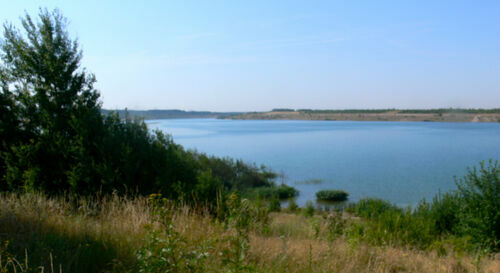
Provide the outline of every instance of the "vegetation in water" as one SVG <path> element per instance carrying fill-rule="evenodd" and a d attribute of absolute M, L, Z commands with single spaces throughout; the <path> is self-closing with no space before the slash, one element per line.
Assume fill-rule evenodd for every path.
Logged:
<path fill-rule="evenodd" d="M 308 180 L 300 181 L 295 182 L 296 185 L 304 184 L 305 185 L 309 185 L 314 184 L 312 185 L 321 184 L 325 181 L 321 179 L 306 179 Z"/>
<path fill-rule="evenodd" d="M 347 200 L 348 194 L 348 193 L 342 190 L 321 190 L 317 192 L 316 191 L 316 195 L 317 199 L 325 201 L 333 201 L 338 202 Z"/>

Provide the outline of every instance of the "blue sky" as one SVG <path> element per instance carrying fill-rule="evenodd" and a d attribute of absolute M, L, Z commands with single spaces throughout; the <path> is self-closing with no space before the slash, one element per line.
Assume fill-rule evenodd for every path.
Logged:
<path fill-rule="evenodd" d="M 209 110 L 214 111 L 260 111 L 283 107 L 290 108 L 337 109 L 358 108 L 427 108 L 446 107 L 487 108 L 500 107 L 500 1 L 221 1 L 67 1 L 4 1 L 0 10 L 0 20 L 18 24 L 25 10 L 33 15 L 38 13 L 38 7 L 57 8 L 70 20 L 69 29 L 71 34 L 79 39 L 84 54 L 83 65 L 96 75 L 104 108 Z"/>

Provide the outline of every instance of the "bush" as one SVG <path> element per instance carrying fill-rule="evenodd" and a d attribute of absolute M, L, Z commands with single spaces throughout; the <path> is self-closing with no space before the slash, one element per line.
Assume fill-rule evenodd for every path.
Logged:
<path fill-rule="evenodd" d="M 317 192 L 316 191 L 316 196 L 319 200 L 330 201 L 343 201 L 347 200 L 348 194 L 347 192 L 340 190 L 321 190 Z"/>
<path fill-rule="evenodd" d="M 190 246 L 186 240 L 177 232 L 173 230 L 173 226 L 169 225 L 160 231 L 155 231 L 152 227 L 147 227 L 147 235 L 144 241 L 143 247 L 138 250 L 136 255 L 138 272 L 144 273 L 167 272 L 201 272 L 205 270 L 203 264 L 209 255 L 202 246 L 198 245 L 194 247 Z"/>
<path fill-rule="evenodd" d="M 467 174 L 461 179 L 456 179 L 458 203 L 459 208 L 457 217 L 458 219 L 458 225 L 455 231 L 460 235 L 467 235 L 472 237 L 474 243 L 483 248 L 495 251 L 500 250 L 500 167 L 497 161 L 490 160 L 488 165 L 481 161 L 479 171 L 476 167 L 469 169 Z"/>
<path fill-rule="evenodd" d="M 349 205 L 347 209 L 349 212 L 353 213 L 358 216 L 366 218 L 376 218 L 386 211 L 389 210 L 401 210 L 397 206 L 393 205 L 387 201 L 381 199 L 375 198 L 364 198 L 353 204 Z"/>
<path fill-rule="evenodd" d="M 445 242 L 455 242 L 451 244 L 462 250 L 473 250 L 482 249 L 488 251 L 498 251 L 500 247 L 500 167 L 496 161 L 490 160 L 488 165 L 482 162 L 479 169 L 474 167 L 462 178 L 456 180 L 457 190 L 446 194 L 438 194 L 430 203 L 423 200 L 414 208 L 401 209 L 383 200 L 377 199 L 363 199 L 349 207 L 348 211 L 362 217 L 370 219 L 363 228 L 361 235 L 354 232 L 348 233 L 361 237 L 374 244 L 387 244 L 402 245 L 409 244 L 422 249 L 432 248 L 441 245 Z"/>
<path fill-rule="evenodd" d="M 453 233 L 457 227 L 458 221 L 458 212 L 460 209 L 460 200 L 455 192 L 448 192 L 450 193 L 440 194 L 440 193 L 434 197 L 432 203 L 428 204 L 423 200 L 414 213 L 416 214 L 433 220 L 435 232 L 439 234 L 448 233 Z"/>
<path fill-rule="evenodd" d="M 313 202 L 309 200 L 306 203 L 306 205 L 304 211 L 305 216 L 311 217 L 313 216 L 315 212 L 315 208 Z"/>
<path fill-rule="evenodd" d="M 372 221 L 367 230 L 370 240 L 377 242 L 379 244 L 390 244 L 403 246 L 410 245 L 423 249 L 427 248 L 430 244 L 438 238 L 433 230 L 433 220 L 425 217 L 413 215 L 410 208 L 403 210 L 388 210 L 381 214 L 376 221 Z"/>
<path fill-rule="evenodd" d="M 346 221 L 347 220 L 343 219 L 343 214 L 341 210 L 334 210 L 334 211 L 328 214 L 325 218 L 327 225 L 327 239 L 331 241 L 335 240 L 338 237 L 342 235 L 346 226 Z"/>
<path fill-rule="evenodd" d="M 266 199 L 270 199 L 276 197 L 280 199 L 285 199 L 294 197 L 298 195 L 298 191 L 293 187 L 286 185 L 279 185 L 281 186 L 277 186 L 261 187 L 255 188 L 250 191 L 250 195 L 254 197 L 258 197 Z"/>
<path fill-rule="evenodd" d="M 410 207 L 404 209 L 400 208 L 384 200 L 376 198 L 364 198 L 353 204 L 348 207 L 347 211 L 364 218 L 369 219 L 361 229 L 355 225 L 348 234 L 354 237 L 360 237 L 369 242 L 376 245 L 396 245 L 401 246 L 410 245 L 415 246 L 421 249 L 425 249 L 438 238 L 434 223 L 434 218 L 429 217 L 430 211 L 430 205 L 424 201 L 418 207 L 414 212 Z M 361 231 L 363 234 L 356 234 Z"/>
<path fill-rule="evenodd" d="M 289 201 L 288 205 L 288 209 L 290 212 L 294 212 L 298 210 L 299 207 L 298 206 L 295 199 L 293 198 L 292 197 Z"/>
<path fill-rule="evenodd" d="M 276 197 L 272 198 L 271 198 L 269 202 L 269 211 L 273 212 L 277 212 L 281 211 L 281 205 L 280 200 Z"/>

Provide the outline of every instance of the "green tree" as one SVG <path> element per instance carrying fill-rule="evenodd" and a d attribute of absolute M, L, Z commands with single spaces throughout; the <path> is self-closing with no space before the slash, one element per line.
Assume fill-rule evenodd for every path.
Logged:
<path fill-rule="evenodd" d="M 21 136 L 18 127 L 19 121 L 17 117 L 17 108 L 13 98 L 13 95 L 10 91 L 8 85 L 8 78 L 2 69 L 0 72 L 0 132 L 0 190 L 6 190 L 10 187 L 5 183 L 3 181 L 1 174 L 5 174 L 6 170 L 6 163 L 3 159 L 10 151 L 9 145 L 14 142 Z"/>
<path fill-rule="evenodd" d="M 4 127 L 4 122 L 19 129 L 17 143 L 10 142 L 9 149 L 4 148 L 5 179 L 11 187 L 23 185 L 33 189 L 42 188 L 55 189 L 69 182 L 68 178 L 75 171 L 74 166 L 80 152 L 91 145 L 82 139 L 99 129 L 101 117 L 98 101 L 99 93 L 94 89 L 95 77 L 80 67 L 82 54 L 78 47 L 78 41 L 70 39 L 66 27 L 66 19 L 57 11 L 40 10 L 39 19 L 36 23 L 27 13 L 21 21 L 24 32 L 20 31 L 11 24 L 4 24 L 4 38 L 0 44 L 2 64 L 0 78 L 2 85 L 2 108 L 6 110 L 6 106 L 13 103 L 7 99 L 15 100 L 16 111 L 9 111 L 8 119 L 2 118 L 3 131 L 16 132 L 13 128 Z"/>
<path fill-rule="evenodd" d="M 473 241 L 479 245 L 488 249 L 495 250 L 500 250 L 500 166 L 497 161 L 490 160 L 488 164 L 481 162 L 479 170 L 475 167 L 469 170 L 467 174 L 463 178 L 456 180 L 458 197 L 460 198 L 458 216 L 459 221 L 458 230 L 460 234 L 471 236 Z"/>
<path fill-rule="evenodd" d="M 276 175 L 263 167 L 259 168 L 234 160 L 211 157 L 192 151 L 187 151 L 181 146 L 174 143 L 171 137 L 158 131 L 151 134 L 143 120 L 118 117 L 117 113 L 102 115 L 99 99 L 99 93 L 94 87 L 95 77 L 81 67 L 82 53 L 76 40 L 69 37 L 66 20 L 57 10 L 50 12 L 42 9 L 36 22 L 28 15 L 21 19 L 23 32 L 9 24 L 4 25 L 4 36 L 0 43 L 0 138 L 0 190 L 40 190 L 50 193 L 94 194 L 98 192 L 138 193 L 143 194 L 159 193 L 168 198 L 182 198 L 211 203 L 223 188 L 233 190 L 259 186 L 271 186 Z"/>

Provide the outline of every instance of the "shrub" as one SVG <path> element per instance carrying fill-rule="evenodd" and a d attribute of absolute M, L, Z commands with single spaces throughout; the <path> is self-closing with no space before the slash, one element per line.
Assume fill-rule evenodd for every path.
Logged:
<path fill-rule="evenodd" d="M 435 248 L 446 242 L 450 242 L 459 249 L 471 251 L 477 248 L 488 251 L 497 251 L 500 247 L 500 167 L 497 161 L 490 160 L 488 165 L 481 161 L 479 168 L 474 167 L 462 178 L 456 180 L 457 190 L 449 193 L 436 195 L 432 202 L 421 201 L 415 209 L 401 209 L 383 200 L 377 199 L 362 199 L 347 209 L 358 216 L 370 219 L 364 226 L 362 237 L 368 241 L 375 244 L 411 245 L 423 249 Z M 357 237 L 361 234 L 354 232 L 349 232 Z"/>
<path fill-rule="evenodd" d="M 341 210 L 334 210 L 334 211 L 330 213 L 326 216 L 325 217 L 327 225 L 327 239 L 331 241 L 335 240 L 338 237 L 343 234 L 344 230 L 346 226 L 346 220 L 344 220 L 342 216 L 343 214 Z"/>
<path fill-rule="evenodd" d="M 435 205 L 422 201 L 414 211 L 409 207 L 405 209 L 400 208 L 384 200 L 373 198 L 365 198 L 355 203 L 348 208 L 348 211 L 353 213 L 358 216 L 369 219 L 364 226 L 361 237 L 367 241 L 376 245 L 410 245 L 422 249 L 426 249 L 440 239 L 440 232 L 436 227 L 438 220 L 440 216 L 432 209 Z M 355 232 L 349 232 L 349 234 L 355 237 L 361 236 Z"/>
<path fill-rule="evenodd" d="M 288 206 L 288 210 L 291 212 L 295 212 L 299 208 L 297 204 L 295 199 L 293 198 L 292 197 L 289 201 Z"/>
<path fill-rule="evenodd" d="M 350 205 L 347 209 L 349 212 L 353 213 L 358 216 L 366 218 L 376 218 L 386 211 L 389 210 L 401 210 L 397 206 L 393 205 L 387 201 L 381 199 L 375 198 L 364 198 L 355 203 Z"/>
<path fill-rule="evenodd" d="M 281 209 L 281 204 L 279 198 L 275 197 L 273 198 L 271 198 L 269 202 L 269 210 L 273 212 L 279 212 Z"/>
<path fill-rule="evenodd" d="M 469 235 L 478 246 L 494 251 L 500 249 L 500 167 L 497 161 L 490 160 L 488 165 L 481 161 L 479 171 L 476 167 L 469 169 L 467 174 L 461 179 L 456 179 L 457 189 L 457 195 L 459 200 L 459 204 L 457 233 L 460 235 Z"/>
<path fill-rule="evenodd" d="M 193 194 L 197 202 L 208 205 L 210 209 L 217 204 L 215 204 L 216 200 L 212 197 L 217 196 L 218 192 L 223 188 L 221 181 L 213 177 L 211 170 L 205 171 L 200 173 L 197 178 L 198 183 L 196 185 Z"/>
<path fill-rule="evenodd" d="M 258 197 L 266 199 L 270 199 L 276 197 L 280 199 L 292 198 L 298 195 L 298 191 L 293 187 L 286 185 L 282 185 L 278 186 L 262 187 L 254 188 L 254 189 L 250 191 L 250 195 L 255 197 L 259 196 Z"/>
<path fill-rule="evenodd" d="M 439 234 L 448 233 L 453 233 L 457 227 L 458 221 L 458 215 L 460 200 L 455 192 L 449 192 L 451 193 L 439 194 L 434 197 L 432 203 L 428 204 L 423 200 L 416 210 L 414 214 L 429 218 L 433 220 L 435 232 Z"/>
<path fill-rule="evenodd" d="M 387 210 L 378 217 L 376 221 L 371 221 L 367 230 L 368 236 L 371 237 L 370 240 L 379 244 L 388 244 L 404 246 L 405 245 L 411 245 L 423 249 L 427 248 L 437 237 L 433 231 L 433 224 L 432 219 L 413 215 L 411 209 L 409 208 L 403 210 Z"/>
<path fill-rule="evenodd" d="M 136 256 L 137 260 L 138 272 L 144 273 L 163 272 L 200 272 L 204 271 L 203 264 L 209 254 L 203 248 L 203 246 L 191 247 L 187 242 L 179 233 L 173 230 L 173 226 L 169 225 L 160 231 L 156 231 L 148 226 L 148 233 L 144 241 L 144 246 L 138 250 Z"/>
<path fill-rule="evenodd" d="M 317 192 L 316 191 L 316 196 L 319 200 L 330 201 L 343 201 L 347 200 L 348 194 L 347 192 L 340 190 L 321 190 Z"/>
<path fill-rule="evenodd" d="M 251 228 L 260 228 L 268 225 L 269 219 L 269 208 L 263 203 L 257 200 L 259 202 L 251 202 L 247 199 L 241 197 L 236 191 L 226 196 L 223 196 L 217 201 L 218 211 L 220 210 L 218 220 L 225 222 L 226 226 L 233 227 L 246 233 Z"/>
<path fill-rule="evenodd" d="M 314 205 L 312 201 L 308 200 L 306 203 L 306 205 L 304 210 L 304 214 L 309 217 L 312 217 L 314 215 L 315 209 Z"/>
<path fill-rule="evenodd" d="M 199 272 L 203 271 L 203 262 L 209 256 L 202 245 L 191 246 L 180 232 L 175 231 L 173 223 L 173 208 L 168 206 L 168 199 L 162 198 L 161 194 L 153 194 L 148 198 L 153 208 L 151 223 L 145 226 L 147 233 L 142 246 L 136 253 L 138 272 L 144 273 L 163 272 Z"/>

